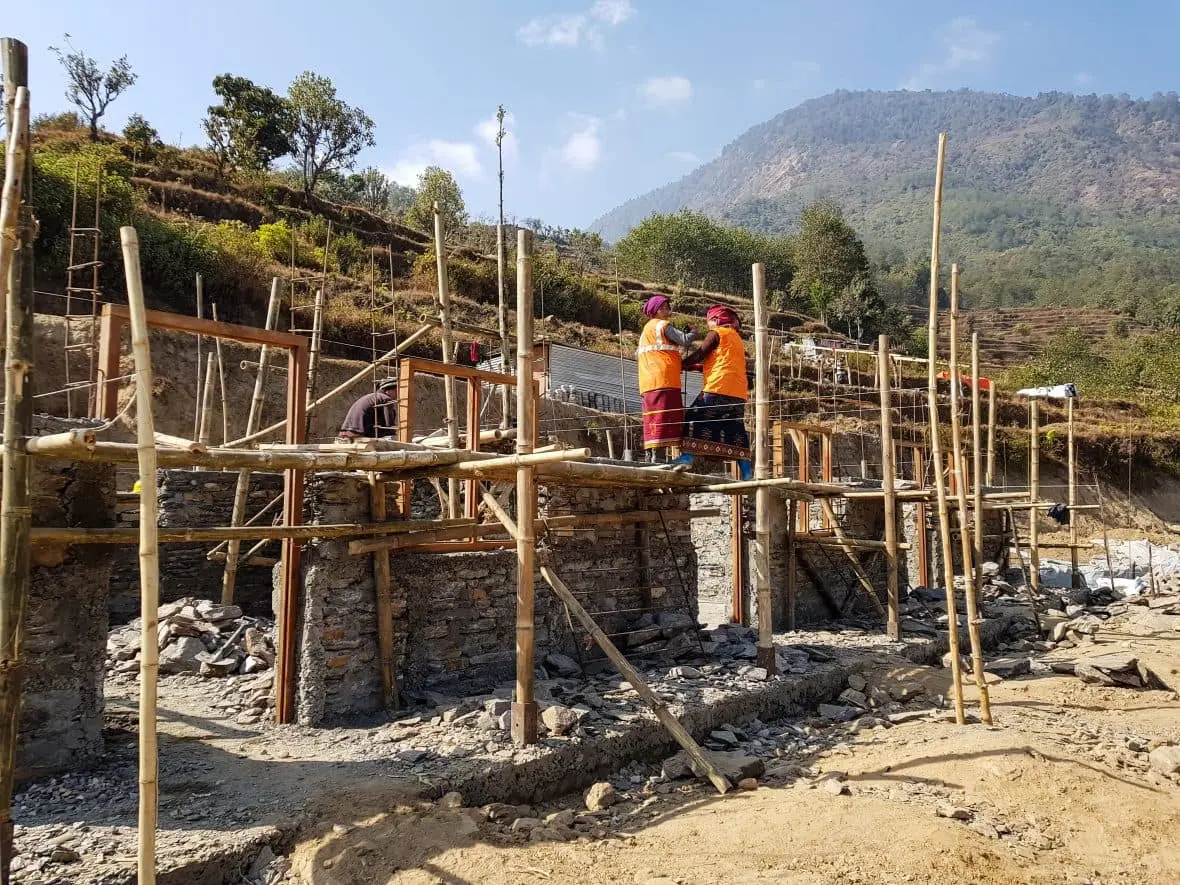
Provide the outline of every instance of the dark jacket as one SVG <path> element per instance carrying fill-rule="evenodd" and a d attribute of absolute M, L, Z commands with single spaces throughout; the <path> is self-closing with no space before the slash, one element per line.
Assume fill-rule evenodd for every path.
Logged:
<path fill-rule="evenodd" d="M 396 413 L 392 407 L 397 400 L 382 390 L 358 398 L 350 408 L 341 427 L 341 433 L 373 438 L 380 437 L 390 437 L 396 435 Z"/>

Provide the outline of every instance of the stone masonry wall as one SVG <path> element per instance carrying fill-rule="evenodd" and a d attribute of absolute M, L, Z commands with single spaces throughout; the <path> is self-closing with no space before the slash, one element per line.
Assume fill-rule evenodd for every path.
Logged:
<path fill-rule="evenodd" d="M 415 700 L 429 691 L 455 695 L 487 690 L 514 673 L 516 561 L 515 550 L 445 554 L 392 553 L 395 668 L 403 694 Z M 667 522 L 668 537 L 658 521 L 641 532 L 633 525 L 556 532 L 548 539 L 554 569 L 622 647 L 640 650 L 645 643 L 665 641 L 664 628 L 674 619 L 690 622 L 696 611 L 696 564 L 689 526 L 684 522 Z M 316 540 L 305 546 L 300 627 L 300 666 L 296 713 L 301 723 L 313 725 L 377 711 L 381 703 L 372 556 L 347 554 L 348 542 Z M 542 515 L 648 509 L 687 509 L 686 496 L 656 496 L 626 491 L 541 489 Z M 363 522 L 369 519 L 368 488 L 359 475 L 321 475 L 307 485 L 308 521 Z M 536 580 L 537 661 L 542 667 L 547 653 L 555 650 L 588 663 L 598 656 L 580 631 L 571 633 L 563 612 L 538 574 Z M 645 546 L 653 577 L 646 588 L 639 579 Z"/>
<path fill-rule="evenodd" d="M 160 469 L 158 475 L 159 527 L 230 526 L 238 472 L 173 469 Z M 160 546 L 160 597 L 162 603 L 188 596 L 219 599 L 224 563 L 206 559 L 213 543 L 165 544 Z M 139 611 L 139 581 L 136 548 L 130 544 L 119 547 L 111 588 L 111 618 L 114 623 L 123 623 L 137 616 Z M 235 587 L 235 601 L 249 615 L 270 617 L 271 569 L 243 564 L 239 566 Z M 252 473 L 247 506 L 247 519 L 253 516 L 282 491 L 282 475 L 273 473 Z M 138 526 L 138 505 L 135 496 L 120 496 L 119 524 L 125 527 Z M 275 541 L 262 552 L 277 557 L 278 545 Z M 252 543 L 242 548 L 243 554 Z"/>
<path fill-rule="evenodd" d="M 33 548 L 30 572 L 30 595 L 26 613 L 24 646 L 25 668 L 15 772 L 19 780 L 80 767 L 96 761 L 103 751 L 102 728 L 103 690 L 106 650 L 108 585 L 115 548 L 107 545 L 82 545 L 67 548 L 40 546 Z M 30 498 L 34 527 L 109 527 L 114 525 L 115 472 L 113 465 L 84 462 L 64 462 L 32 459 Z M 86 423 L 38 416 L 34 430 L 38 434 L 60 432 Z"/>

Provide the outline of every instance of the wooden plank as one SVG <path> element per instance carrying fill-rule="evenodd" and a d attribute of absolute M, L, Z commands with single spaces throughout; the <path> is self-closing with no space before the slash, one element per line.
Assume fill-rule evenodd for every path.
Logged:
<path fill-rule="evenodd" d="M 542 577 L 573 616 L 580 622 L 618 671 L 649 706 L 657 718 L 721 794 L 725 794 L 733 786 L 715 767 L 692 737 L 659 697 L 651 689 L 639 674 L 580 604 L 574 595 L 548 565 L 541 565 Z"/>
<path fill-rule="evenodd" d="M 147 310 L 146 315 L 148 327 L 152 328 L 218 337 L 249 344 L 266 344 L 286 349 L 305 349 L 309 347 L 308 339 L 299 335 L 254 327 L 202 319 L 163 311 Z M 125 305 L 105 304 L 102 312 L 126 323 L 129 316 L 128 309 Z"/>
<path fill-rule="evenodd" d="M 454 364 L 447 365 L 441 362 L 418 357 L 407 357 L 402 362 L 407 362 L 411 364 L 415 373 L 473 379 L 488 384 L 502 384 L 515 386 L 517 382 L 516 376 L 484 370 L 464 365 Z"/>
<path fill-rule="evenodd" d="M 296 645 L 301 578 L 301 541 L 285 538 L 282 542 L 282 567 L 277 636 L 278 644 L 276 667 L 276 723 L 291 724 L 295 717 Z M 305 440 L 307 406 L 306 395 L 308 352 L 305 345 L 288 351 L 286 438 L 287 444 L 303 444 Z M 304 473 L 300 470 L 287 470 L 284 474 L 284 525 L 297 527 L 302 521 L 304 494 Z"/>
<path fill-rule="evenodd" d="M 880 335 L 878 341 L 878 354 L 877 369 L 879 385 L 880 411 L 880 429 L 884 520 L 885 524 L 885 547 L 887 566 L 887 634 L 894 642 L 901 639 L 899 604 L 899 572 L 897 526 L 898 519 L 892 421 L 892 395 L 890 383 L 889 364 L 890 341 L 888 335 Z"/>

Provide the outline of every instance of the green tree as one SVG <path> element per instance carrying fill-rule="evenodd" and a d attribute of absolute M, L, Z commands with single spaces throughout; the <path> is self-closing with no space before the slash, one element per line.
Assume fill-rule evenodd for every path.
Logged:
<path fill-rule="evenodd" d="M 68 53 L 57 47 L 50 47 L 50 51 L 55 54 L 65 71 L 67 79 L 66 98 L 82 112 L 89 126 L 91 140 L 98 140 L 98 121 L 104 116 L 110 104 L 121 94 L 136 82 L 137 76 L 132 69 L 126 55 L 114 61 L 105 73 L 100 70 L 98 63 L 83 52 L 74 48 L 70 42 L 70 35 L 66 33 L 65 38 Z"/>
<path fill-rule="evenodd" d="M 569 232 L 568 243 L 574 254 L 579 273 L 584 273 L 587 267 L 595 267 L 600 263 L 604 249 L 604 243 L 602 238 L 599 234 L 578 229 L 574 229 Z"/>
<path fill-rule="evenodd" d="M 352 107 L 337 97 L 336 88 L 329 78 L 308 71 L 299 75 L 288 89 L 288 99 L 295 115 L 292 139 L 295 155 L 302 173 L 305 191 L 312 194 L 320 176 L 326 171 L 353 168 L 356 156 L 365 148 L 375 144 L 373 133 L 374 123 L 361 109 Z"/>
<path fill-rule="evenodd" d="M 389 193 L 386 210 L 394 216 L 404 218 L 416 199 L 417 192 L 414 188 L 390 181 Z"/>
<path fill-rule="evenodd" d="M 259 86 L 247 78 L 223 73 L 213 79 L 213 89 L 222 102 L 209 107 L 203 126 L 222 171 L 225 166 L 246 170 L 266 170 L 274 160 L 292 153 L 293 147 L 291 133 L 295 124 L 295 114 L 289 102 L 268 88 Z"/>
<path fill-rule="evenodd" d="M 809 298 L 822 322 L 826 323 L 828 310 L 859 278 L 869 279 L 869 266 L 863 244 L 851 226 L 846 222 L 840 209 L 831 203 L 820 202 L 807 206 L 800 215 L 800 230 L 794 242 L 795 273 L 791 285 L 794 294 Z"/>
<path fill-rule="evenodd" d="M 162 142 L 156 129 L 141 115 L 137 113 L 130 116 L 123 130 L 123 137 L 132 147 L 136 158 L 146 158 L 151 156 L 155 150 L 162 146 Z"/>
<path fill-rule="evenodd" d="M 433 206 L 437 202 L 443 219 L 447 238 L 452 238 L 456 231 L 467 222 L 468 217 L 460 187 L 450 172 L 437 166 L 429 166 L 419 176 L 416 198 L 406 214 L 406 222 L 413 227 L 427 231 L 433 230 Z"/>
<path fill-rule="evenodd" d="M 392 183 L 385 174 L 375 167 L 368 167 L 357 173 L 350 175 L 347 180 L 351 191 L 355 194 L 355 199 L 359 204 L 376 213 L 383 213 L 388 211 Z"/>

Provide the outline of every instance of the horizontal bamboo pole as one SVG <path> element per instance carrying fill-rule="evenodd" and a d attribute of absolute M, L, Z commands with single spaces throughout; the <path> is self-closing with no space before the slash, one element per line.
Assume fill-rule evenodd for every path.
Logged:
<path fill-rule="evenodd" d="M 199 453 L 204 453 L 209 451 L 209 445 L 181 437 L 157 432 L 154 435 L 155 444 L 160 447 L 177 449 Z"/>
<path fill-rule="evenodd" d="M 498 522 L 492 523 L 475 524 L 471 525 L 413 532 L 399 537 L 356 540 L 349 543 L 348 552 L 353 555 L 394 550 L 418 544 L 452 540 L 456 541 L 505 532 L 505 528 Z"/>
<path fill-rule="evenodd" d="M 796 534 L 795 539 L 797 543 L 822 546 L 839 547 L 847 546 L 852 548 L 878 551 L 887 551 L 886 542 L 878 540 L 846 538 L 842 541 L 836 538 L 809 534 Z M 897 543 L 897 550 L 911 550 L 911 545 L 907 543 Z"/>
<path fill-rule="evenodd" d="M 411 520 L 395 522 L 363 524 L 335 524 L 288 526 L 260 526 L 163 528 L 158 531 L 158 542 L 167 543 L 209 542 L 227 540 L 286 539 L 306 540 L 417 533 L 437 527 L 469 533 L 477 524 L 475 520 L 462 518 L 453 520 Z M 127 544 L 138 543 L 138 530 L 117 528 L 64 528 L 47 527 L 31 529 L 31 542 L 42 544 Z"/>
<path fill-rule="evenodd" d="M 27 451 L 31 454 L 46 456 L 62 453 L 68 454 L 79 449 L 89 452 L 94 451 L 97 443 L 96 432 L 92 429 L 75 429 L 69 431 L 41 436 L 31 437 L 27 442 Z M 130 444 L 131 451 L 135 451 L 135 446 Z"/>

